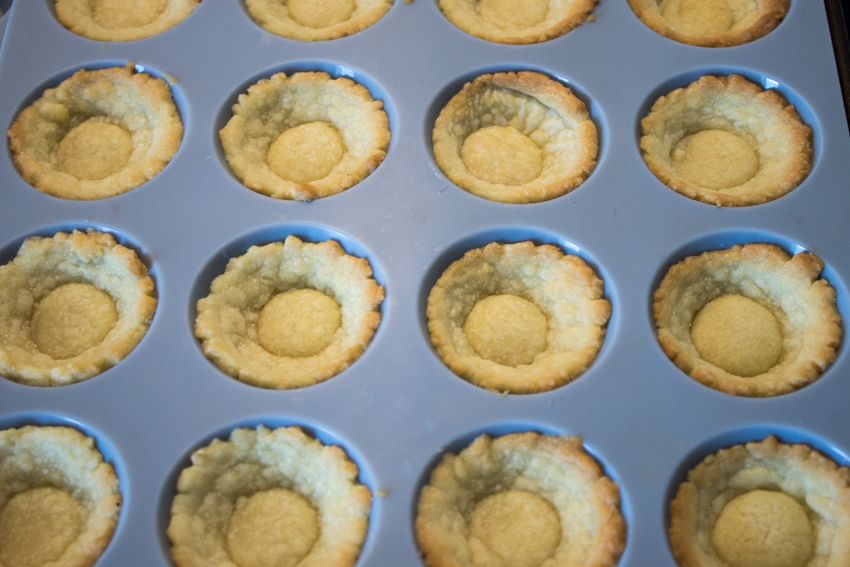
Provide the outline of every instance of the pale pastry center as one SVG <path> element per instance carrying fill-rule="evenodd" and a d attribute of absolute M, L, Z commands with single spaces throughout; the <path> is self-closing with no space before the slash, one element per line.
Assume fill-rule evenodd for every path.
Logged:
<path fill-rule="evenodd" d="M 666 0 L 661 3 L 661 14 L 673 27 L 687 34 L 700 35 L 729 31 L 735 23 L 735 16 L 728 0 Z"/>
<path fill-rule="evenodd" d="M 782 346 L 783 338 L 780 324 L 776 318 L 768 309 L 751 299 L 735 294 L 720 297 L 703 306 L 696 314 L 691 324 L 691 336 L 694 346 L 704 360 L 734 375 L 744 377 L 752 377 L 766 372 L 776 365 L 782 355 Z"/>
<path fill-rule="evenodd" d="M 292 491 L 280 487 L 238 499 L 225 534 L 227 551 L 231 559 L 240 567 L 295 567 L 312 549 L 320 534 L 317 512 L 304 498 Z"/>
<path fill-rule="evenodd" d="M 326 177 L 342 159 L 345 149 L 341 136 L 335 128 L 323 122 L 310 122 L 286 130 L 272 143 L 267 156 L 267 162 L 272 171 L 283 179 L 297 183 L 303 183 L 315 181 Z"/>
<path fill-rule="evenodd" d="M 478 4 L 478 12 L 481 17 L 500 28 L 514 28 L 525 29 L 536 25 L 544 21 L 549 11 L 550 0 L 480 0 Z"/>
<path fill-rule="evenodd" d="M 132 138 L 129 132 L 118 126 L 106 122 L 87 120 L 70 130 L 60 142 L 58 149 L 58 169 L 81 180 L 100 180 L 123 169 L 128 164 L 132 150 Z"/>
<path fill-rule="evenodd" d="M 815 540 L 810 520 L 800 503 L 785 493 L 762 490 L 755 490 L 736 497 L 726 504 L 716 522 L 711 534 L 711 541 L 717 554 L 732 567 L 804 567 L 812 556 Z"/>
<path fill-rule="evenodd" d="M 36 567 L 58 560 L 79 535 L 86 512 L 82 504 L 68 493 L 53 487 L 41 487 L 17 494 L 9 499 L 0 511 L 0 560 L 5 567 Z"/>
<path fill-rule="evenodd" d="M 532 363 L 536 355 L 544 351 L 547 343 L 548 321 L 546 317 L 535 304 L 517 296 L 507 294 L 486 297 L 474 305 L 464 324 L 464 331 L 470 344 L 479 356 L 502 365 L 513 367 Z"/>
<path fill-rule="evenodd" d="M 120 29 L 140 27 L 155 21 L 164 11 L 167 5 L 167 0 L 94 0 L 92 4 L 92 17 L 97 24 L 108 29 Z"/>
<path fill-rule="evenodd" d="M 287 0 L 287 7 L 290 18 L 300 25 L 316 29 L 330 26 L 349 20 L 356 7 L 355 0 Z"/>
<path fill-rule="evenodd" d="M 100 344 L 116 324 L 118 317 L 116 306 L 110 295 L 87 283 L 73 283 L 60 286 L 52 291 L 36 304 L 33 310 L 30 333 L 33 341 L 39 350 L 57 360 L 75 357 L 87 349 Z"/>
<path fill-rule="evenodd" d="M 559 515 L 553 505 L 536 494 L 520 490 L 507 490 L 492 495 L 479 502 L 473 510 L 469 524 L 470 538 L 476 538 L 492 553 L 499 557 L 504 565 L 515 567 L 537 567 L 554 554 L 561 541 L 562 533 Z"/>
<path fill-rule="evenodd" d="M 341 327 L 341 311 L 339 305 L 329 296 L 319 291 L 311 289 L 298 289 L 281 293 L 272 298 L 261 311 L 257 325 L 258 337 L 261 346 L 272 354 L 287 357 L 305 357 L 319 354 L 330 344 L 336 332 Z"/>
<path fill-rule="evenodd" d="M 514 127 L 490 126 L 475 131 L 464 140 L 461 150 L 461 158 L 468 171 L 476 177 L 490 183 L 512 186 L 521 185 L 539 177 L 543 168 L 543 153 L 539 145 Z"/>
<path fill-rule="evenodd" d="M 737 135 L 727 131 L 710 129 L 697 132 L 684 138 L 678 142 L 671 153 L 674 168 L 680 176 L 698 186 L 713 190 L 719 190 L 736 187 L 745 183 L 754 177 L 759 169 L 759 156 L 749 142 Z"/>

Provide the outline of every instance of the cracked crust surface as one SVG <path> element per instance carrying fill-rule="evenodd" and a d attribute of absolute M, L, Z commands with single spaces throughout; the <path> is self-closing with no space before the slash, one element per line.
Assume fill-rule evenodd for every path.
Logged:
<path fill-rule="evenodd" d="M 154 284 L 145 265 L 132 250 L 117 243 L 111 235 L 90 229 L 86 232 L 58 233 L 51 237 L 32 237 L 26 240 L 13 261 L 0 267 L 0 375 L 20 383 L 37 386 L 55 386 L 73 383 L 92 377 L 117 364 L 133 350 L 147 332 L 156 308 Z M 84 350 L 70 357 L 56 359 L 40 350 L 34 327 L 40 304 L 55 291 L 66 289 L 69 284 L 90 284 L 89 291 L 105 293 L 114 304 L 117 319 L 102 339 L 83 342 Z M 61 323 L 68 335 L 61 340 L 73 339 L 73 330 L 85 332 L 95 314 L 91 310 L 68 321 L 52 319 L 48 323 L 51 328 Z"/>
<path fill-rule="evenodd" d="M 787 513 L 764 526 L 760 524 L 766 520 L 757 521 L 759 508 L 751 505 L 749 520 L 740 529 L 754 531 L 749 538 L 746 533 L 736 534 L 752 552 L 764 548 L 758 564 L 767 567 L 836 567 L 850 563 L 850 471 L 806 445 L 782 443 L 772 435 L 759 442 L 752 442 L 723 449 L 709 456 L 688 473 L 687 480 L 680 485 L 676 496 L 670 503 L 670 543 L 677 560 L 682 567 L 725 567 L 729 564 L 719 556 L 726 548 L 712 534 L 724 509 L 736 498 L 763 492 L 786 495 L 796 501 L 809 521 L 812 544 L 811 550 L 787 549 L 783 555 L 775 556 L 777 549 L 788 544 L 781 534 L 787 530 L 775 523 L 787 519 Z M 769 548 L 761 544 L 760 528 L 779 536 Z"/>
<path fill-rule="evenodd" d="M 251 509 L 251 501 L 269 494 L 280 494 L 282 488 L 293 499 L 303 501 L 301 506 L 314 508 L 318 524 L 318 537 L 298 546 L 299 567 L 352 566 L 358 557 L 367 533 L 372 496 L 368 488 L 358 482 L 359 469 L 339 446 L 325 445 L 307 436 L 297 427 L 271 429 L 261 426 L 256 429 L 234 429 L 228 441 L 216 440 L 192 454 L 192 465 L 181 472 L 171 511 L 171 520 L 167 532 L 174 561 L 178 567 L 237 567 L 229 552 L 243 548 L 234 540 L 252 535 L 229 527 L 234 518 L 241 524 L 240 515 L 265 512 Z"/>
<path fill-rule="evenodd" d="M 585 22 L 596 4 L 596 0 L 525 0 L 521 3 L 496 0 L 440 0 L 439 7 L 450 22 L 465 32 L 488 41 L 507 44 L 530 44 L 544 42 L 562 36 Z"/>
<path fill-rule="evenodd" d="M 112 466 L 105 462 L 93 439 L 70 427 L 26 426 L 21 428 L 0 431 L 0 521 L 11 533 L 5 530 L 1 536 L 0 560 L 8 567 L 29 564 L 25 558 L 46 559 L 51 567 L 88 567 L 94 564 L 109 544 L 115 530 L 122 502 L 118 480 Z"/>
<path fill-rule="evenodd" d="M 151 37 L 169 29 L 184 20 L 200 4 L 199 0 L 56 0 L 55 7 L 56 15 L 61 24 L 71 31 L 84 37 L 98 41 L 121 42 Z"/>
<path fill-rule="evenodd" d="M 550 551 L 543 564 L 549 567 L 613 567 L 625 547 L 625 523 L 620 511 L 620 496 L 618 487 L 601 469 L 594 459 L 586 453 L 579 438 L 547 436 L 532 432 L 523 432 L 492 439 L 484 434 L 457 455 L 448 454 L 432 472 L 429 482 L 420 493 L 415 529 L 419 546 L 428 567 L 481 567 L 504 564 L 498 544 L 472 525 L 493 496 L 508 495 L 541 502 L 556 513 L 553 523 L 559 522 Z M 519 511 L 512 515 L 501 515 L 499 520 L 507 524 L 502 531 L 509 538 L 511 525 L 518 528 L 536 518 L 527 518 Z M 507 564 L 525 565 L 525 558 L 517 557 Z M 540 550 L 536 542 L 526 542 L 530 552 Z M 532 538 L 538 538 L 538 532 L 528 534 Z"/>
<path fill-rule="evenodd" d="M 124 193 L 141 185 L 155 176 L 167 165 L 179 148 L 183 132 L 183 126 L 166 82 L 145 73 L 136 73 L 131 63 L 126 66 L 91 71 L 81 70 L 55 88 L 47 89 L 39 99 L 21 112 L 8 132 L 10 146 L 16 167 L 26 181 L 38 190 L 56 197 L 77 200 L 101 199 Z M 99 142 L 96 136 L 75 136 L 74 148 L 64 153 L 77 159 L 90 158 L 96 164 L 101 160 L 115 162 L 115 167 L 110 167 L 80 178 L 64 170 L 59 150 L 63 141 L 79 127 L 94 130 L 99 126 L 109 125 L 113 131 L 122 131 L 131 147 L 125 157 L 116 157 L 110 143 Z M 87 170 L 85 166 L 72 169 L 77 175 Z"/>
<path fill-rule="evenodd" d="M 388 12 L 392 4 L 392 0 L 289 0 L 285 3 L 278 0 L 246 0 L 246 6 L 253 20 L 265 30 L 286 38 L 305 41 L 320 41 L 336 39 L 359 32 L 374 24 Z"/>
<path fill-rule="evenodd" d="M 346 78 L 333 79 L 325 72 L 301 72 L 289 76 L 279 73 L 252 85 L 246 94 L 241 94 L 233 108 L 233 116 L 219 133 L 225 156 L 232 171 L 248 189 L 276 198 L 308 201 L 336 194 L 362 181 L 383 161 L 390 141 L 389 121 L 381 101 L 373 99 L 367 88 Z M 293 128 L 319 123 L 334 130 L 341 140 L 342 152 L 336 163 L 324 164 L 322 177 L 308 181 L 301 181 L 295 176 L 282 177 L 274 159 L 269 164 L 270 150 L 278 139 Z M 308 161 L 326 153 L 326 145 L 297 144 L 302 154 L 300 161 Z"/>
<path fill-rule="evenodd" d="M 800 253 L 791 257 L 777 246 L 768 244 L 749 244 L 689 257 L 669 269 L 655 294 L 653 307 L 659 343 L 666 354 L 678 367 L 694 379 L 712 388 L 734 395 L 763 397 L 781 395 L 800 388 L 817 379 L 834 360 L 842 337 L 841 318 L 836 307 L 836 291 L 827 280 L 818 277 L 825 266 L 818 257 L 810 253 Z M 781 354 L 778 362 L 767 371 L 748 377 L 737 376 L 703 359 L 693 342 L 690 325 L 698 311 L 714 299 L 735 294 L 752 300 L 769 310 L 781 328 Z"/>
<path fill-rule="evenodd" d="M 573 190 L 587 179 L 595 167 L 598 150 L 598 133 L 584 105 L 568 88 L 544 75 L 536 72 L 485 74 L 468 83 L 443 108 L 435 123 L 432 135 L 434 152 L 438 165 L 450 180 L 463 189 L 485 199 L 508 203 L 532 203 L 553 199 Z M 508 128 L 513 138 L 522 137 L 540 150 L 540 167 L 525 180 L 493 182 L 477 177 L 470 170 L 488 170 L 488 159 L 493 169 L 499 167 L 494 148 L 473 149 L 473 158 L 468 155 L 467 140 L 489 127 Z M 506 145 L 504 159 L 509 159 L 518 152 Z M 473 164 L 482 161 L 480 168 Z"/>
<path fill-rule="evenodd" d="M 204 353 L 225 373 L 244 382 L 265 388 L 284 389 L 305 387 L 331 378 L 352 364 L 368 346 L 381 320 L 380 305 L 384 298 L 384 290 L 372 277 L 372 269 L 367 260 L 348 255 L 337 242 L 306 243 L 290 235 L 285 241 L 250 248 L 246 254 L 230 260 L 224 273 L 213 281 L 210 295 L 198 301 L 195 334 L 203 343 Z M 341 325 L 318 353 L 301 356 L 276 355 L 263 347 L 258 327 L 263 309 L 276 297 L 286 291 L 312 289 L 323 293 L 338 304 L 341 316 Z"/>
<path fill-rule="evenodd" d="M 633 11 L 649 28 L 661 35 L 682 43 L 704 47 L 725 47 L 739 45 L 755 41 L 775 29 L 786 15 L 790 7 L 790 0 L 628 0 Z"/>
<path fill-rule="evenodd" d="M 432 341 L 439 355 L 452 371 L 480 387 L 496 391 L 512 393 L 530 393 L 548 391 L 569 382 L 585 370 L 593 362 L 604 340 L 605 327 L 611 314 L 611 305 L 603 298 L 604 284 L 580 257 L 564 254 L 552 245 L 537 246 L 530 242 L 503 245 L 496 243 L 468 251 L 461 259 L 451 264 L 430 291 L 427 308 L 428 326 Z M 467 335 L 466 322 L 475 306 L 486 298 L 500 295 L 515 296 L 536 306 L 547 320 L 544 351 L 535 350 L 530 362 L 509 366 L 482 357 L 473 347 Z M 491 331 L 497 335 L 505 330 L 496 328 Z"/>
<path fill-rule="evenodd" d="M 647 116 L 641 121 L 642 135 L 640 145 L 644 159 L 653 174 L 670 188 L 692 199 L 720 206 L 746 206 L 760 204 L 779 198 L 797 187 L 810 172 L 812 157 L 812 129 L 803 123 L 795 108 L 773 89 L 765 90 L 738 75 L 718 77 L 708 75 L 702 77 L 687 87 L 678 89 L 658 99 Z M 676 168 L 677 153 L 685 150 L 679 143 L 694 134 L 709 131 L 721 131 L 732 134 L 751 147 L 757 159 L 757 171 L 741 178 L 736 185 L 719 188 L 703 186 L 698 179 L 688 179 Z M 719 168 L 739 160 L 731 156 L 723 157 L 721 148 L 699 160 Z"/>

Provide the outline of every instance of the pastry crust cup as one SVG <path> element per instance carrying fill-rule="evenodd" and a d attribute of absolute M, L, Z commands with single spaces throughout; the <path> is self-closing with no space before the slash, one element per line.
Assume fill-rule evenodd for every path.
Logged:
<path fill-rule="evenodd" d="M 233 116 L 219 133 L 225 156 L 232 171 L 247 188 L 274 198 L 309 201 L 339 193 L 365 179 L 384 160 L 390 139 L 389 122 L 381 100 L 374 100 L 367 88 L 346 78 L 333 79 L 325 72 L 299 72 L 287 77 L 286 73 L 278 73 L 251 86 L 246 94 L 241 94 L 232 108 Z M 295 182 L 284 179 L 273 172 L 266 161 L 270 146 L 286 130 L 312 121 L 330 124 L 339 133 L 345 149 L 342 158 L 325 177 L 311 182 Z"/>
<path fill-rule="evenodd" d="M 388 12 L 392 4 L 392 0 L 354 0 L 355 9 L 347 20 L 328 26 L 316 28 L 300 24 L 292 18 L 287 8 L 286 3 L 275 0 L 246 0 L 246 6 L 252 19 L 265 30 L 279 36 L 295 40 L 310 41 L 322 41 L 336 39 L 357 33 L 374 24 Z"/>
<path fill-rule="evenodd" d="M 272 430 L 260 425 L 256 430 L 240 428 L 233 431 L 228 441 L 216 440 L 192 454 L 192 465 L 181 472 L 171 510 L 171 519 L 167 532 L 174 561 L 178 567 L 210 567 L 214 565 L 234 565 L 228 554 L 225 539 L 225 533 L 237 500 L 264 491 L 280 488 L 291 490 L 306 500 L 318 513 L 319 537 L 308 554 L 298 563 L 298 567 L 352 566 L 358 557 L 367 533 L 372 495 L 368 488 L 358 482 L 359 469 L 339 446 L 325 445 L 307 436 L 297 426 Z"/>
<path fill-rule="evenodd" d="M 703 47 L 725 47 L 745 44 L 763 37 L 777 27 L 790 9 L 790 0 L 757 0 L 757 8 L 745 14 L 728 30 L 719 32 L 709 31 L 699 34 L 678 29 L 662 15 L 660 7 L 661 0 L 628 0 L 632 9 L 642 22 L 658 34 L 681 43 Z"/>
<path fill-rule="evenodd" d="M 625 523 L 620 512 L 620 496 L 618 487 L 600 468 L 594 459 L 586 453 L 579 438 L 547 436 L 532 432 L 523 432 L 492 439 L 484 434 L 457 455 L 448 454 L 432 472 L 429 483 L 421 490 L 415 528 L 419 546 L 428 567 L 473 567 L 471 545 L 482 546 L 481 541 L 473 542 L 468 539 L 470 518 L 476 505 L 485 498 L 501 491 L 516 490 L 530 492 L 550 503 L 557 512 L 561 525 L 571 527 L 564 531 L 554 553 L 544 562 L 546 566 L 590 565 L 602 567 L 614 567 L 625 546 Z"/>
<path fill-rule="evenodd" d="M 796 188 L 810 172 L 812 156 L 812 129 L 805 125 L 793 106 L 773 90 L 764 90 L 739 75 L 724 77 L 704 76 L 685 88 L 680 88 L 656 100 L 649 114 L 641 121 L 642 135 L 640 145 L 644 159 L 652 173 L 673 190 L 692 199 L 719 206 L 750 206 L 774 200 Z M 739 186 L 716 190 L 702 187 L 680 176 L 673 166 L 671 153 L 681 139 L 689 135 L 707 129 L 724 130 L 740 136 L 752 145 L 759 159 L 759 167 L 754 177 Z"/>
<path fill-rule="evenodd" d="M 324 381 L 340 373 L 354 362 L 368 346 L 381 320 L 380 305 L 384 298 L 384 290 L 372 277 L 372 269 L 367 260 L 348 255 L 337 242 L 331 240 L 315 244 L 303 242 L 295 236 L 288 236 L 285 241 L 250 248 L 246 254 L 230 260 L 224 273 L 213 281 L 210 295 L 198 301 L 195 334 L 203 343 L 204 352 L 222 371 L 239 380 L 255 386 L 276 389 L 300 388 Z M 329 345 L 321 352 L 313 356 L 296 357 L 276 356 L 259 344 L 257 324 L 261 310 L 276 295 L 282 292 L 301 288 L 316 289 L 334 299 L 341 308 L 342 323 Z"/>
<path fill-rule="evenodd" d="M 483 198 L 504 203 L 534 203 L 552 199 L 570 192 L 586 180 L 595 168 L 598 151 L 598 134 L 584 104 L 568 88 L 544 75 L 535 72 L 483 74 L 468 84 L 444 106 L 436 121 L 432 135 L 435 158 L 440 168 L 452 182 L 468 192 Z M 512 126 L 539 145 L 543 153 L 543 169 L 539 177 L 521 185 L 510 186 L 482 180 L 469 172 L 461 157 L 462 144 L 471 133 L 488 126 Z"/>
<path fill-rule="evenodd" d="M 781 443 L 773 435 L 759 442 L 752 442 L 723 449 L 708 457 L 688 473 L 687 480 L 680 485 L 676 497 L 670 502 L 670 543 L 680 567 L 726 567 L 710 543 L 710 533 L 723 507 L 733 498 L 753 490 L 780 491 L 795 499 L 804 507 L 811 522 L 815 539 L 814 552 L 806 567 L 847 565 L 850 557 L 850 471 L 806 445 Z"/>
<path fill-rule="evenodd" d="M 604 340 L 605 327 L 611 314 L 611 305 L 603 298 L 604 284 L 580 257 L 564 254 L 552 245 L 535 246 L 531 241 L 514 244 L 491 243 L 484 247 L 470 250 L 443 273 L 429 294 L 427 308 L 428 327 L 433 345 L 444 362 L 454 373 L 480 387 L 495 391 L 519 394 L 542 392 L 556 388 L 572 380 L 588 368 L 595 358 Z M 513 367 L 500 364 L 479 356 L 470 344 L 464 330 L 464 323 L 476 303 L 486 297 L 500 294 L 515 295 L 534 304 L 548 318 L 548 330 L 545 350 L 536 355 L 532 363 Z"/>
<path fill-rule="evenodd" d="M 79 534 L 57 559 L 48 564 L 52 567 L 88 567 L 94 564 L 109 544 L 116 528 L 122 502 L 118 479 L 112 466 L 105 462 L 93 439 L 72 428 L 45 426 L 27 426 L 20 428 L 0 431 L 0 492 L 0 509 L 14 496 L 32 490 L 47 487 L 60 489 L 74 497 L 86 511 Z"/>
<path fill-rule="evenodd" d="M 780 247 L 769 244 L 748 244 L 689 257 L 669 269 L 654 296 L 653 308 L 659 343 L 666 354 L 680 369 L 702 384 L 723 392 L 740 396 L 763 397 L 781 395 L 798 389 L 816 380 L 834 360 L 842 338 L 841 319 L 836 307 L 836 291 L 827 280 L 818 278 L 825 264 L 812 253 L 800 253 L 790 258 Z M 782 335 L 782 354 L 778 363 L 767 372 L 751 377 L 736 376 L 702 359 L 691 339 L 690 324 L 698 310 L 714 299 L 729 294 L 737 294 L 755 301 L 770 311 L 780 324 Z"/>
<path fill-rule="evenodd" d="M 11 380 L 32 386 L 58 386 L 78 382 L 99 374 L 122 360 L 136 347 L 148 330 L 157 305 L 154 284 L 145 265 L 132 250 L 118 244 L 110 234 L 89 229 L 85 233 L 76 230 L 69 234 L 60 232 L 51 237 L 32 237 L 26 240 L 13 261 L 0 267 L 0 375 Z M 54 289 L 69 283 L 87 283 L 107 293 L 113 299 L 118 315 L 117 321 L 102 342 L 71 358 L 57 360 L 39 350 L 31 336 L 31 320 L 35 306 Z"/>
<path fill-rule="evenodd" d="M 450 22 L 460 29 L 469 34 L 488 41 L 506 44 L 530 44 L 544 42 L 562 36 L 585 22 L 593 10 L 597 0 L 549 0 L 549 9 L 545 18 L 535 25 L 528 27 L 511 26 L 501 27 L 482 17 L 478 8 L 479 0 L 440 0 L 439 5 L 443 13 Z"/>
<path fill-rule="evenodd" d="M 137 187 L 155 176 L 167 165 L 179 148 L 183 132 L 183 126 L 166 83 L 145 73 L 136 73 L 132 65 L 91 71 L 81 70 L 55 88 L 47 89 L 37 101 L 22 111 L 8 132 L 15 165 L 25 180 L 38 190 L 56 197 L 77 200 L 94 200 L 119 195 Z M 57 169 L 59 143 L 70 130 L 89 119 L 95 119 L 121 127 L 132 136 L 132 150 L 128 163 L 124 168 L 100 180 L 81 180 Z"/>
<path fill-rule="evenodd" d="M 153 36 L 168 30 L 188 17 L 199 4 L 201 0 L 167 0 L 163 12 L 150 22 L 144 25 L 124 28 L 114 28 L 106 27 L 97 22 L 93 15 L 93 0 L 56 0 L 55 5 L 56 15 L 61 24 L 71 31 L 84 37 L 98 41 L 121 42 L 136 40 Z"/>

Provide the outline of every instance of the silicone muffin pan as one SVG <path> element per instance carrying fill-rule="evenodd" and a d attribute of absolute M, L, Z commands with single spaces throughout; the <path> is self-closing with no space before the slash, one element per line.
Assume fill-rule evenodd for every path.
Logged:
<path fill-rule="evenodd" d="M 825 7 L 820 1 L 792 0 L 790 11 L 775 31 L 747 45 L 716 49 L 687 46 L 662 37 L 643 25 L 624 0 L 601 0 L 589 20 L 560 38 L 525 46 L 499 45 L 470 36 L 449 23 L 433 0 L 397 1 L 382 19 L 362 32 L 333 41 L 305 42 L 284 39 L 259 28 L 239 0 L 205 1 L 180 24 L 154 37 L 125 43 L 100 43 L 73 34 L 56 21 L 51 0 L 16 0 L 9 13 L 0 56 L 0 123 L 5 133 L 22 109 L 77 70 L 136 64 L 136 68 L 168 81 L 186 130 L 176 156 L 155 178 L 122 195 L 94 201 L 67 201 L 36 191 L 15 170 L 5 134 L 0 154 L 0 264 L 9 263 L 26 237 L 87 228 L 106 230 L 138 253 L 155 281 L 159 304 L 149 331 L 132 353 L 114 367 L 84 382 L 56 388 L 37 388 L 0 379 L 0 428 L 33 424 L 67 424 L 90 434 L 117 471 L 124 501 L 116 532 L 98 567 L 172 565 L 166 531 L 177 478 L 194 450 L 241 427 L 298 425 L 320 440 L 340 445 L 360 468 L 360 479 L 374 493 L 369 528 L 358 566 L 423 565 L 413 529 L 420 490 L 444 452 L 458 452 L 483 432 L 495 435 L 527 430 L 578 437 L 619 487 L 628 536 L 620 566 L 676 566 L 667 538 L 669 501 L 688 470 L 716 449 L 774 434 L 785 441 L 809 443 L 844 466 L 850 464 L 850 361 L 845 331 L 836 361 L 813 384 L 773 399 L 736 397 L 709 388 L 686 376 L 667 358 L 656 340 L 651 297 L 669 267 L 689 255 L 754 242 L 776 243 L 790 253 L 809 250 L 825 262 L 823 274 L 837 290 L 839 313 L 849 320 L 850 142 Z M 544 393 L 508 396 L 477 387 L 449 371 L 431 346 L 425 313 L 429 291 L 444 270 L 472 247 L 529 240 L 550 244 L 583 258 L 602 280 L 612 311 L 602 349 L 590 367 L 571 383 Z M 233 380 L 206 358 L 193 331 L 197 304 L 229 261 L 254 245 L 284 240 L 290 234 L 310 242 L 337 239 L 348 253 L 367 258 L 386 293 L 380 326 L 363 355 L 341 374 L 314 386 L 291 390 L 266 390 Z M 688 199 L 667 188 L 648 169 L 639 153 L 640 122 L 657 98 L 706 74 L 739 74 L 789 100 L 813 131 L 813 170 L 797 188 L 775 201 L 751 207 L 721 208 Z M 582 185 L 562 197 L 535 204 L 509 205 L 478 198 L 451 183 L 434 161 L 430 134 L 440 109 L 466 83 L 487 72 L 537 70 L 567 85 L 587 106 L 600 134 L 597 167 Z M 388 113 L 391 139 L 385 160 L 363 181 L 337 195 L 307 203 L 273 199 L 245 188 L 228 168 L 218 137 L 240 92 L 275 73 L 311 70 L 349 78 L 367 87 Z"/>

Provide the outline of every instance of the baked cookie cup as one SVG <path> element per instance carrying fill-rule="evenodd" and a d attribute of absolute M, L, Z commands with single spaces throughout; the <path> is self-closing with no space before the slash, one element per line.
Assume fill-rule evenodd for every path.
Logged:
<path fill-rule="evenodd" d="M 711 455 L 689 472 L 670 505 L 670 544 L 680 567 L 836 567 L 850 565 L 850 471 L 806 445 L 782 443 L 770 435 L 762 441 L 733 446 Z"/>
<path fill-rule="evenodd" d="M 508 564 L 513 567 L 575 567 L 579 566 L 614 567 L 625 547 L 625 523 L 620 510 L 620 494 L 617 486 L 585 451 L 579 438 L 548 436 L 532 432 L 523 432 L 492 439 L 484 434 L 457 455 L 447 454 L 433 471 L 419 498 L 415 530 L 420 550 L 428 567 L 477 567 Z"/>
<path fill-rule="evenodd" d="M 725 47 L 745 44 L 761 38 L 777 27 L 790 9 L 790 0 L 628 0 L 632 9 L 642 22 L 658 34 L 681 43 L 704 47 Z"/>
<path fill-rule="evenodd" d="M 359 469 L 339 446 L 325 445 L 307 436 L 297 427 L 271 429 L 261 426 L 255 429 L 236 428 L 227 441 L 217 440 L 191 454 L 192 465 L 181 472 L 171 510 L 171 520 L 167 531 L 173 560 L 177 567 L 251 567 L 256 566 L 301 567 L 354 566 L 367 534 L 372 495 L 368 488 L 358 482 Z"/>
<path fill-rule="evenodd" d="M 246 0 L 245 4 L 252 19 L 265 30 L 285 38 L 306 41 L 321 41 L 341 38 L 361 31 L 374 24 L 388 12 L 392 4 L 392 0 Z"/>
<path fill-rule="evenodd" d="M 435 159 L 445 175 L 460 188 L 485 199 L 506 203 L 533 203 L 553 199 L 573 190 L 586 180 L 594 169 L 598 152 L 598 132 L 583 102 L 573 95 L 570 89 L 543 74 L 524 71 L 516 73 L 499 73 L 481 76 L 466 85 L 443 108 L 435 122 L 432 136 Z"/>
<path fill-rule="evenodd" d="M 585 22 L 595 6 L 597 0 L 525 0 L 518 2 L 507 0 L 440 0 L 439 5 L 443 13 L 450 22 L 460 29 L 469 34 L 488 41 L 506 44 L 530 44 L 544 42 L 562 36 Z"/>
<path fill-rule="evenodd" d="M 579 257 L 565 254 L 553 246 L 524 242 L 515 244 L 491 243 L 484 247 L 471 250 L 448 267 L 430 291 L 426 312 L 431 340 L 439 356 L 454 373 L 480 387 L 495 391 L 518 394 L 548 391 L 569 382 L 587 369 L 601 348 L 612 306 L 603 298 L 604 286 L 593 270 Z"/>
<path fill-rule="evenodd" d="M 295 236 L 288 236 L 285 241 L 250 248 L 244 255 L 230 260 L 224 273 L 213 280 L 209 296 L 198 301 L 195 334 L 202 341 L 204 354 L 227 374 L 250 385 L 275 389 L 288 389 L 309 386 L 331 378 L 350 366 L 365 351 L 381 320 L 380 306 L 384 298 L 384 290 L 372 277 L 372 270 L 368 260 L 348 255 L 336 241 L 330 240 L 315 244 L 303 242 Z"/>
<path fill-rule="evenodd" d="M 183 126 L 173 101 L 170 89 L 163 80 L 144 73 L 136 73 L 132 63 L 125 66 L 90 71 L 82 69 L 56 87 L 45 91 L 39 99 L 20 113 L 8 132 L 10 147 L 16 167 L 26 181 L 40 191 L 56 197 L 77 200 L 100 199 L 122 194 L 143 184 L 155 176 L 167 165 L 179 148 L 183 133 Z"/>
<path fill-rule="evenodd" d="M 90 378 L 117 364 L 135 348 L 147 332 L 157 305 L 154 284 L 145 265 L 132 250 L 117 243 L 112 235 L 90 229 L 85 232 L 58 233 L 51 237 L 30 237 L 24 243 L 13 261 L 0 267 L 0 376 L 24 384 L 36 386 L 56 386 L 69 384 Z"/>
<path fill-rule="evenodd" d="M 248 188 L 274 198 L 308 201 L 340 193 L 365 179 L 384 160 L 390 139 L 389 122 L 381 100 L 374 100 L 367 88 L 347 78 L 334 79 L 325 72 L 299 72 L 289 76 L 284 73 L 278 73 L 251 86 L 232 107 L 233 115 L 219 134 L 225 156 L 233 173 Z"/>
<path fill-rule="evenodd" d="M 771 244 L 748 244 L 689 257 L 670 268 L 655 293 L 653 308 L 659 343 L 666 354 L 680 369 L 699 382 L 727 394 L 761 397 L 781 395 L 798 389 L 817 379 L 833 362 L 842 338 L 842 321 L 836 307 L 836 292 L 826 279 L 818 278 L 825 264 L 812 253 L 798 253 L 792 257 L 779 247 Z"/>
<path fill-rule="evenodd" d="M 199 4 L 201 0 L 55 0 L 55 13 L 60 23 L 72 32 L 87 38 L 99 41 L 120 42 L 129 41 L 151 37 L 169 29 L 184 20 Z"/>
<path fill-rule="evenodd" d="M 810 172 L 813 152 L 811 128 L 804 123 L 793 106 L 774 90 L 765 90 L 738 75 L 721 77 L 706 75 L 686 87 L 678 89 L 658 99 L 647 116 L 641 122 L 642 136 L 640 144 L 644 160 L 654 175 L 674 191 L 692 199 L 719 206 L 751 206 L 774 200 L 796 188 Z"/>
<path fill-rule="evenodd" d="M 109 544 L 116 528 L 122 501 L 118 480 L 112 466 L 105 462 L 93 439 L 69 427 L 27 426 L 0 431 L 0 565 L 7 567 L 47 566 L 52 567 L 88 567 L 94 564 Z"/>

